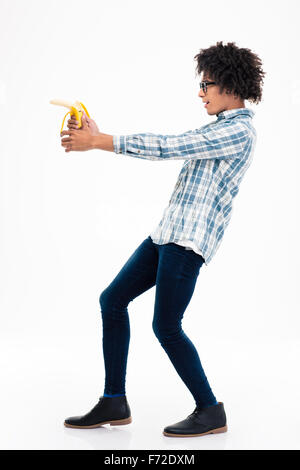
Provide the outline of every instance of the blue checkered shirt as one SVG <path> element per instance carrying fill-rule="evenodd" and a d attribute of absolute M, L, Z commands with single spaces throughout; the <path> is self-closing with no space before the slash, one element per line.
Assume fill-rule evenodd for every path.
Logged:
<path fill-rule="evenodd" d="M 114 153 L 138 158 L 157 161 L 172 160 L 184 160 L 182 167 L 168 204 L 159 223 L 150 235 L 154 243 L 161 244 L 172 242 L 192 247 L 195 252 L 202 255 L 206 265 L 211 261 L 219 246 L 232 214 L 233 200 L 238 192 L 241 181 L 252 160 L 256 141 L 256 131 L 252 123 L 254 112 L 247 108 L 239 108 L 219 112 L 216 120 L 199 128 L 176 135 L 164 135 L 149 133 L 143 133 L 128 135 L 113 135 Z"/>

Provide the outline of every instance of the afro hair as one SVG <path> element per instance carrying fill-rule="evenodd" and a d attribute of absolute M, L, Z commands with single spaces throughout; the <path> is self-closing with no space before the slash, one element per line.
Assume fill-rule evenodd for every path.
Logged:
<path fill-rule="evenodd" d="M 200 75 L 202 71 L 208 74 L 211 79 L 215 81 L 220 88 L 220 94 L 225 89 L 237 96 L 241 98 L 257 104 L 262 100 L 262 90 L 263 80 L 265 73 L 262 69 L 262 63 L 259 57 L 248 48 L 240 48 L 236 46 L 235 42 L 230 42 L 226 45 L 221 41 L 208 48 L 202 50 L 193 58 L 197 61 L 196 74 Z"/>

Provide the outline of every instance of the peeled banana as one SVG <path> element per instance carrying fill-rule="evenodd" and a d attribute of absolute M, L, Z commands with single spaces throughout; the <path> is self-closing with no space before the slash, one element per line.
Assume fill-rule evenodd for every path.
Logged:
<path fill-rule="evenodd" d="M 61 128 L 61 132 L 62 132 L 65 120 L 67 115 L 70 114 L 70 116 L 75 115 L 76 119 L 78 122 L 78 127 L 81 128 L 82 124 L 82 115 L 84 110 L 86 114 L 89 118 L 90 116 L 85 106 L 81 102 L 77 101 L 74 103 L 65 100 L 57 99 L 52 99 L 49 104 L 52 104 L 65 107 L 70 109 L 70 111 L 68 111 L 64 117 Z"/>

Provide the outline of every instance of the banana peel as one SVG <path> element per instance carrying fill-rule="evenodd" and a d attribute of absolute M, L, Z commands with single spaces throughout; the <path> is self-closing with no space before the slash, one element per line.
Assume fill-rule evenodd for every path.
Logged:
<path fill-rule="evenodd" d="M 69 113 L 71 117 L 73 114 L 78 122 L 78 128 L 82 128 L 82 119 L 83 111 L 85 112 L 88 117 L 90 117 L 90 116 L 86 108 L 83 104 L 82 102 L 76 101 L 73 103 L 69 101 L 58 99 L 52 99 L 49 104 L 52 104 L 69 108 L 69 110 L 64 117 L 61 128 L 61 132 L 62 132 L 64 125 L 65 119 Z"/>

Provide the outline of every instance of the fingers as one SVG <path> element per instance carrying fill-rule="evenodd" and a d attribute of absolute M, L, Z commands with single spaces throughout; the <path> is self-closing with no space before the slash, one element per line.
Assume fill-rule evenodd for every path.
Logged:
<path fill-rule="evenodd" d="M 74 116 L 73 114 L 67 122 L 67 127 L 70 129 L 78 129 L 78 121 L 76 119 L 75 115 Z"/>
<path fill-rule="evenodd" d="M 78 122 L 76 119 L 75 115 L 71 115 L 70 119 L 67 122 L 67 127 L 70 129 L 79 129 Z M 83 110 L 83 114 L 86 120 L 87 124 L 89 124 L 89 118 L 88 118 L 86 113 Z"/>
<path fill-rule="evenodd" d="M 65 148 L 66 151 L 70 149 L 72 144 L 72 141 L 70 137 L 68 138 L 61 139 L 61 146 Z"/>

